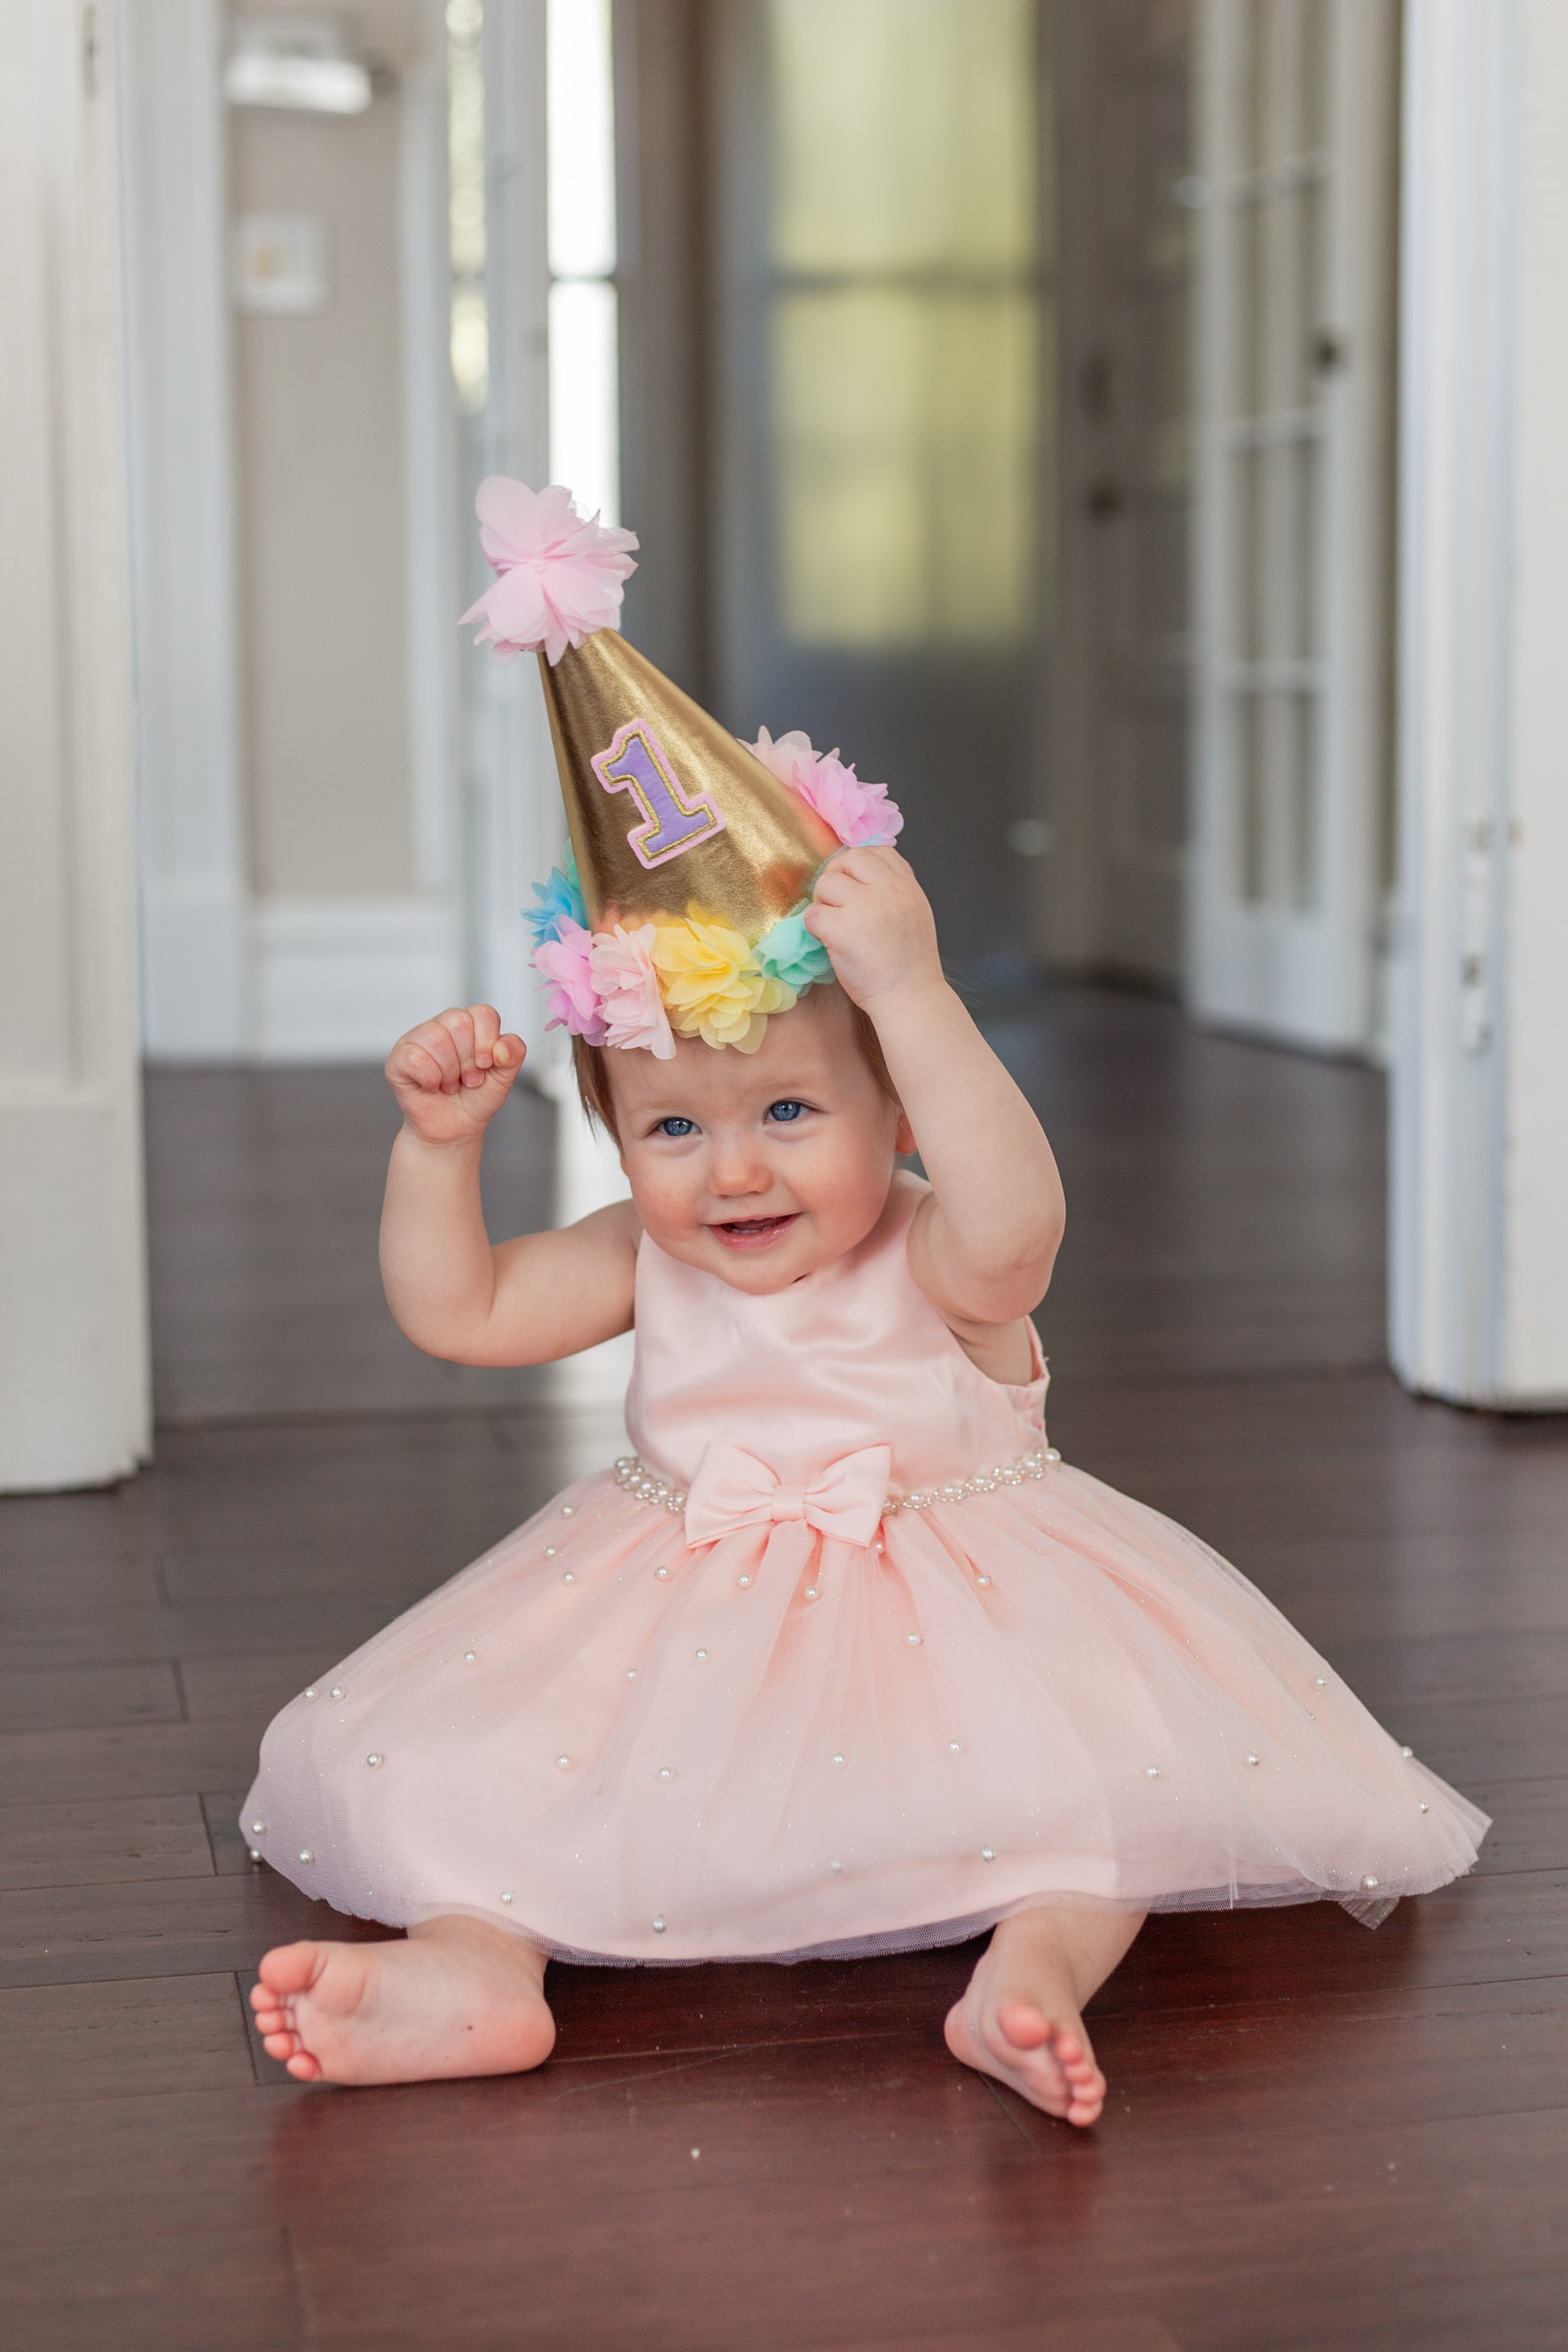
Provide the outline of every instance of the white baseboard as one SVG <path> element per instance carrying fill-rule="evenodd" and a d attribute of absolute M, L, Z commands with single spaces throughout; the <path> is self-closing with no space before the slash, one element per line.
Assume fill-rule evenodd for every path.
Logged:
<path fill-rule="evenodd" d="M 256 1056 L 267 1062 L 381 1061 L 400 1033 L 458 1000 L 462 993 L 461 940 L 455 913 L 445 903 L 422 898 L 332 898 L 275 897 L 258 902 L 253 918 L 257 1014 Z"/>
<path fill-rule="evenodd" d="M 47 1492 L 110 1484 L 129 1475 L 150 1452 L 150 1384 L 146 1343 L 140 1136 L 131 1103 L 104 1090 L 0 1078 L 0 1195 L 7 1206 L 0 1228 L 0 1493 Z"/>

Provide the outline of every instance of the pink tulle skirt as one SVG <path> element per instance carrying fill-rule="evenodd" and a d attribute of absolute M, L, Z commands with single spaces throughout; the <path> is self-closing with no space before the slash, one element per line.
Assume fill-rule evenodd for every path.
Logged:
<path fill-rule="evenodd" d="M 956 1939 L 1039 1902 L 1065 1897 L 1138 1910 L 1282 1904 L 1330 1896 L 1374 1925 L 1399 1896 L 1436 1888 L 1471 1867 L 1488 1818 L 1398 1746 L 1261 1592 L 1191 1534 L 1083 1473 L 1059 1465 L 1042 1479 L 888 1518 L 876 1552 L 821 1539 L 800 1521 L 740 1532 L 689 1552 L 680 1519 L 622 1491 L 609 1471 L 580 1483 L 295 1698 L 270 1727 L 242 1824 L 248 1842 L 304 1889 L 348 1913 L 400 1926 L 458 1912 L 506 1925 L 560 1955 L 625 1962 L 795 1957 L 904 1948 Z"/>

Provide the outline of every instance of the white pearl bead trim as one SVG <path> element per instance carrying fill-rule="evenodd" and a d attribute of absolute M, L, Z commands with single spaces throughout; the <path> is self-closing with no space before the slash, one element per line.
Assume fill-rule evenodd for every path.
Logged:
<path fill-rule="evenodd" d="M 1046 1477 L 1061 1457 L 1058 1449 L 1044 1445 L 1026 1455 L 961 1481 L 950 1481 L 936 1489 L 918 1490 L 903 1495 L 890 1490 L 884 1507 L 884 1515 L 930 1509 L 939 1503 L 957 1503 L 976 1495 Z M 612 1468 L 617 1485 L 640 1500 L 677 1515 L 685 1513 L 688 1493 L 655 1474 L 634 1454 L 617 1458 Z"/>

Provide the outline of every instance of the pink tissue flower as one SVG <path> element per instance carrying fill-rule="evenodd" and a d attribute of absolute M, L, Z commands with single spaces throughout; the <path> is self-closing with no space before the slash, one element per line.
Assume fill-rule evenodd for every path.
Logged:
<path fill-rule="evenodd" d="M 888 799 L 886 783 L 866 783 L 857 776 L 854 766 L 841 762 L 837 750 L 824 756 L 815 754 L 806 733 L 795 729 L 774 741 L 764 727 L 750 748 L 763 765 L 810 806 L 846 847 L 891 845 L 904 826 L 904 816 L 897 804 Z"/>
<path fill-rule="evenodd" d="M 547 983 L 546 994 L 550 1016 L 547 1027 L 564 1027 L 570 1034 L 583 1036 L 592 1046 L 605 1044 L 608 1032 L 599 1005 L 591 969 L 593 935 L 569 918 L 562 917 L 558 938 L 541 943 L 534 952 L 533 962 Z"/>
<path fill-rule="evenodd" d="M 493 474 L 480 483 L 475 503 L 483 554 L 500 577 L 461 618 L 482 622 L 475 643 L 489 643 L 501 659 L 543 648 L 552 666 L 589 635 L 618 622 L 624 579 L 637 567 L 627 551 L 638 547 L 636 534 L 581 517 L 567 489 L 553 485 L 537 493 L 512 478 Z"/>
<path fill-rule="evenodd" d="M 591 974 L 606 1031 L 606 1042 L 613 1048 L 644 1048 L 662 1060 L 674 1057 L 675 1044 L 652 958 L 657 927 L 650 923 L 629 933 L 617 924 L 612 935 L 595 935 L 591 950 Z"/>

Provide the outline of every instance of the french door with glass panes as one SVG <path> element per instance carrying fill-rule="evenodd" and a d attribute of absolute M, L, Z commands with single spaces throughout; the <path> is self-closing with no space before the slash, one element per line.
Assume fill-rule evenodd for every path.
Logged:
<path fill-rule="evenodd" d="M 1393 284 L 1397 0 L 1201 0 L 1198 43 L 1198 423 L 1194 813 L 1187 967 L 1190 1001 L 1198 1016 L 1326 1050 L 1365 1049 L 1375 1039 L 1375 938 L 1389 857 Z"/>

